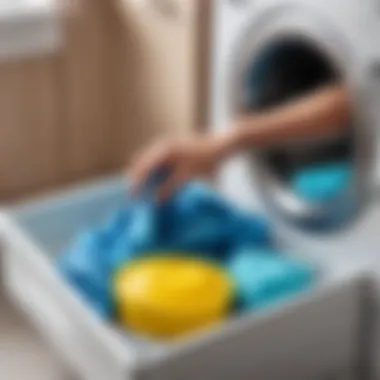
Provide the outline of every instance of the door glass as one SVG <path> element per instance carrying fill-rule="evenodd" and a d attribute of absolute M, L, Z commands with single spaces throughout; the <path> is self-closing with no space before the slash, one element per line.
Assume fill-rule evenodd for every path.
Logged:
<path fill-rule="evenodd" d="M 339 72 L 328 58 L 321 53 L 316 47 L 300 39 L 292 38 L 270 44 L 259 54 L 259 58 L 253 62 L 244 79 L 245 89 L 245 103 L 244 112 L 258 112 L 270 109 L 312 92 L 325 85 L 338 83 L 343 80 Z M 303 200 L 314 204 L 333 200 L 351 183 L 353 172 L 352 158 L 353 154 L 353 138 L 351 126 L 347 125 L 346 133 L 336 138 L 325 138 L 283 145 L 263 152 L 261 158 L 266 168 L 284 188 Z"/>

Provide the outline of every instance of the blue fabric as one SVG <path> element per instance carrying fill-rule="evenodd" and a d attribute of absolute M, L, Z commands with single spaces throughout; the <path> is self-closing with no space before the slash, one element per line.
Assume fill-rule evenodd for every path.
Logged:
<path fill-rule="evenodd" d="M 267 222 L 263 217 L 244 212 L 229 204 L 210 188 L 200 183 L 192 183 L 182 188 L 165 204 L 157 205 L 153 200 L 151 192 L 156 182 L 151 182 L 136 201 L 127 203 L 123 209 L 117 211 L 99 228 L 80 233 L 73 245 L 59 257 L 58 266 L 60 272 L 66 279 L 101 316 L 108 318 L 113 317 L 114 305 L 110 283 L 115 270 L 126 264 L 131 260 L 147 253 L 158 254 L 162 251 L 187 253 L 209 259 L 228 267 L 237 285 L 238 299 L 243 301 L 242 307 L 258 307 L 306 286 L 310 280 L 309 269 L 290 259 L 285 259 L 272 249 L 271 233 Z"/>
<path fill-rule="evenodd" d="M 304 168 L 305 169 L 297 171 L 291 180 L 291 186 L 298 195 L 304 199 L 314 204 L 333 200 L 335 198 L 346 188 L 348 183 L 352 180 L 353 174 L 352 166 L 347 162 L 334 162 L 330 163 L 325 163 Z"/>
<path fill-rule="evenodd" d="M 199 183 L 191 183 L 180 190 L 165 204 L 157 205 L 147 190 L 137 201 L 127 203 L 123 209 L 118 211 L 100 228 L 81 233 L 70 249 L 59 257 L 58 268 L 71 285 L 75 287 L 97 312 L 105 317 L 112 317 L 113 309 L 112 293 L 110 287 L 110 281 L 115 270 L 135 258 L 147 252 L 174 251 L 191 253 L 223 263 L 237 250 L 247 247 L 269 247 L 271 243 L 270 229 L 264 218 L 243 212 L 230 205 L 209 187 Z"/>
<path fill-rule="evenodd" d="M 229 261 L 228 268 L 232 276 L 235 280 L 238 297 L 238 305 L 244 309 L 259 309 L 279 300 L 285 300 L 296 293 L 306 290 L 313 284 L 315 275 L 314 270 L 307 264 L 284 255 L 270 249 L 259 249 L 252 247 L 235 252 Z"/>

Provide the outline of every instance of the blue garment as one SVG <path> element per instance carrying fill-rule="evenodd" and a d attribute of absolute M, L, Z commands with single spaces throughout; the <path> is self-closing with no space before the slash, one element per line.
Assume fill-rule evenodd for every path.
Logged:
<path fill-rule="evenodd" d="M 246 247 L 267 247 L 271 245 L 270 229 L 265 219 L 241 211 L 229 204 L 212 189 L 200 183 L 192 183 L 179 190 L 167 203 L 156 205 L 148 190 L 136 201 L 127 203 L 123 209 L 118 211 L 99 229 L 94 229 L 80 235 L 69 250 L 63 253 L 59 258 L 58 266 L 60 271 L 71 285 L 80 292 L 85 299 L 97 312 L 105 317 L 111 317 L 113 312 L 113 302 L 110 284 L 114 271 L 129 261 L 147 252 L 174 251 L 191 253 L 223 263 L 237 250 Z"/>
<path fill-rule="evenodd" d="M 300 265 L 290 258 L 286 260 L 272 249 L 272 241 L 269 225 L 263 217 L 244 212 L 229 204 L 212 189 L 200 183 L 192 183 L 182 188 L 166 203 L 159 205 L 154 202 L 151 192 L 156 182 L 151 182 L 136 201 L 127 203 L 123 209 L 115 212 L 100 228 L 82 232 L 72 246 L 59 257 L 58 264 L 59 271 L 65 278 L 99 314 L 106 318 L 112 318 L 114 310 L 111 282 L 115 270 L 126 264 L 131 260 L 147 253 L 157 254 L 161 251 L 187 253 L 209 259 L 228 267 L 237 284 L 238 298 L 243 301 L 243 307 L 259 307 L 305 286 L 310 282 L 309 269 Z"/>
<path fill-rule="evenodd" d="M 259 249 L 252 247 L 237 251 L 230 259 L 228 265 L 229 272 L 235 280 L 238 298 L 237 304 L 244 309 L 259 309 L 279 300 L 284 300 L 296 293 L 306 290 L 314 283 L 315 274 L 313 268 L 306 264 L 293 258 L 284 255 L 271 249 Z"/>
<path fill-rule="evenodd" d="M 322 164 L 314 165 L 306 168 L 295 173 L 295 174 L 291 180 L 291 186 L 298 195 L 304 199 L 314 204 L 333 200 L 334 199 L 341 194 L 353 178 L 353 169 L 349 162 L 330 162 Z"/>

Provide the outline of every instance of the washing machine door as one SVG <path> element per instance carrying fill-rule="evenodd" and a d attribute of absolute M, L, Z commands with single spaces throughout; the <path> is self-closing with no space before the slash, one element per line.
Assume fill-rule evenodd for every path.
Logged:
<path fill-rule="evenodd" d="M 243 113 L 258 112 L 291 100 L 326 84 L 340 83 L 349 89 L 352 107 L 350 122 L 344 135 L 331 139 L 293 143 L 249 154 L 250 163 L 256 174 L 255 183 L 266 208 L 270 213 L 300 228 L 316 231 L 333 231 L 355 219 L 366 203 L 369 192 L 374 149 L 371 112 L 367 94 L 367 74 L 364 61 L 347 34 L 319 14 L 305 7 L 299 6 L 268 10 L 247 28 L 231 58 L 228 97 L 230 118 L 237 118 Z"/>

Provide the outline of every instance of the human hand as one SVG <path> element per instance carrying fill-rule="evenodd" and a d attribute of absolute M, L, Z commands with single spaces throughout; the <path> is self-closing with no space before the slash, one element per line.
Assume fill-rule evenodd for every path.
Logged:
<path fill-rule="evenodd" d="M 160 184 L 156 194 L 159 201 L 163 201 L 172 195 L 172 193 L 185 183 L 193 178 L 209 176 L 214 170 L 222 157 L 223 145 L 219 139 L 211 136 L 198 136 L 196 137 L 177 139 L 169 139 L 155 143 L 142 151 L 133 162 L 129 174 L 132 179 L 132 193 L 136 194 L 152 175 L 162 169 L 167 170 L 168 174 L 164 181 Z"/>

